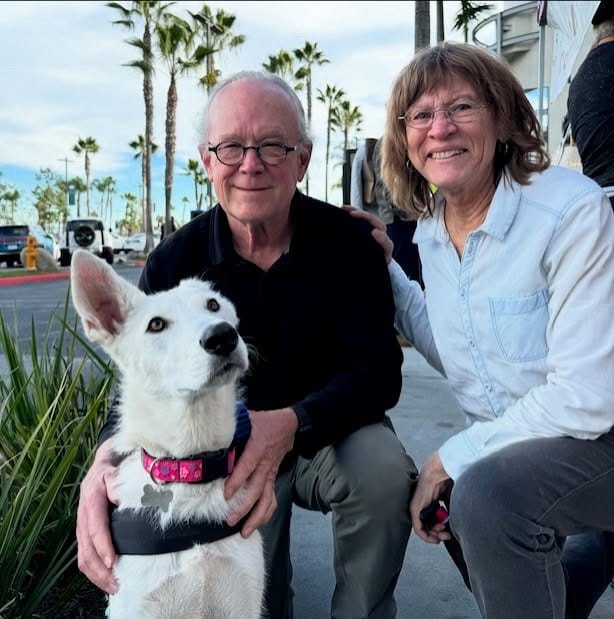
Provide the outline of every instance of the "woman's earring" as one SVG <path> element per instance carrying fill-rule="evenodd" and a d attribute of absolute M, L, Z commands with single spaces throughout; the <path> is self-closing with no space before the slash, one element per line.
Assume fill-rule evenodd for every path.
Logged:
<path fill-rule="evenodd" d="M 496 146 L 496 150 L 497 154 L 505 158 L 508 154 L 510 150 L 509 143 L 510 142 L 502 142 L 498 140 L 497 141 Z"/>

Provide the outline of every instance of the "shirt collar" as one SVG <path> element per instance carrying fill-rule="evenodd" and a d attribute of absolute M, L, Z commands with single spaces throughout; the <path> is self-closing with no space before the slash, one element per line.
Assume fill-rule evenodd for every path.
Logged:
<path fill-rule="evenodd" d="M 219 265 L 225 262 L 233 262 L 237 261 L 239 257 L 235 250 L 229 225 L 227 215 L 218 203 L 214 208 L 212 215 L 213 224 L 210 228 L 210 236 L 211 258 L 212 265 Z"/>
<path fill-rule="evenodd" d="M 213 225 L 210 228 L 210 236 L 211 258 L 212 265 L 219 265 L 223 263 L 233 263 L 242 260 L 235 250 L 227 215 L 218 202 L 214 208 L 212 214 Z M 305 210 L 305 206 L 302 194 L 297 190 L 292 199 L 290 209 L 290 217 L 294 224 L 296 233 L 297 226 L 297 222 L 303 218 L 303 214 Z M 297 245 L 296 240 L 297 235 L 293 234 L 288 253 L 292 253 L 292 249 Z"/>
<path fill-rule="evenodd" d="M 512 179 L 508 180 L 502 175 L 490 205 L 487 216 L 479 230 L 500 240 L 504 239 L 515 218 L 519 207 L 522 190 L 522 186 Z M 418 243 L 428 239 L 445 242 L 449 239 L 446 231 L 443 214 L 444 210 L 443 198 L 436 193 L 432 216 L 422 216 L 414 236 L 414 241 Z"/>

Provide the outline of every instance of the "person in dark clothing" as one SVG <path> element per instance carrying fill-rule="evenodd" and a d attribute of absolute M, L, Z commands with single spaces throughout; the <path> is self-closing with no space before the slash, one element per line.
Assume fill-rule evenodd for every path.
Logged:
<path fill-rule="evenodd" d="M 171 217 L 169 230 L 167 233 L 167 228 L 166 223 L 162 223 L 161 228 L 160 240 L 164 239 L 166 237 L 177 230 L 176 225 L 174 219 L 174 217 Z"/>
<path fill-rule="evenodd" d="M 614 209 L 614 3 L 610 0 L 601 2 L 592 20 L 596 36 L 596 42 L 579 68 L 570 85 L 567 106 L 572 135 L 576 144 L 583 168 L 583 173 L 597 182 L 607 193 Z"/>
<path fill-rule="evenodd" d="M 395 405 L 400 395 L 402 355 L 393 328 L 394 305 L 384 259 L 365 222 L 356 222 L 341 210 L 303 195 L 295 188 L 307 170 L 311 152 L 302 105 L 291 87 L 274 75 L 244 71 L 220 83 L 210 96 L 200 152 L 220 204 L 181 227 L 149 255 L 139 285 L 147 293 L 168 289 L 189 276 L 209 280 L 236 305 L 240 332 L 254 353 L 242 386 L 253 429 L 245 450 L 224 488 L 228 498 L 245 483 L 248 489 L 241 510 L 228 518 L 230 526 L 247 517 L 241 533 L 247 537 L 258 527 L 263 533 L 267 566 L 266 616 L 283 619 L 293 617 L 289 534 L 292 503 L 325 513 L 332 511 L 336 584 L 331 606 L 333 617 L 396 617 L 394 591 L 411 529 L 407 508 L 417 471 L 393 430 L 385 411 Z M 93 465 L 82 484 L 77 530 L 80 568 L 94 583 L 110 592 L 115 586 L 110 568 L 115 557 L 107 532 L 107 498 L 113 499 L 111 455 L 108 438 L 112 432 L 112 413 Z"/>
<path fill-rule="evenodd" d="M 381 177 L 381 148 L 382 138 L 377 139 L 367 138 L 358 148 L 352 164 L 351 177 L 351 202 L 353 206 L 374 214 L 387 226 L 387 234 L 394 243 L 393 257 L 409 277 L 424 287 L 422 276 L 422 267 L 417 245 L 413 244 L 413 236 L 416 230 L 417 220 L 409 218 L 405 213 L 394 205 L 389 192 L 385 186 Z"/>

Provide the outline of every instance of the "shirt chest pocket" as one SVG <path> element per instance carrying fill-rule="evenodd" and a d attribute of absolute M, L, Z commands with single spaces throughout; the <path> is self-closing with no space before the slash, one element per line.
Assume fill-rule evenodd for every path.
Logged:
<path fill-rule="evenodd" d="M 529 296 L 517 297 L 491 297 L 489 300 L 491 317 L 495 336 L 504 358 L 513 362 L 533 361 L 545 357 L 548 351 L 546 339 L 546 331 L 548 323 L 548 297 L 546 289 L 542 289 Z"/>

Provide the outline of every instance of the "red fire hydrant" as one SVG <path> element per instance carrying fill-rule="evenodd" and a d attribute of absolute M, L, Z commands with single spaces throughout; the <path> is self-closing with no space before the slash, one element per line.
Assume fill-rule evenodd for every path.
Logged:
<path fill-rule="evenodd" d="M 25 266 L 26 270 L 36 270 L 37 243 L 35 238 L 32 236 L 28 236 L 26 241 L 25 256 Z"/>

